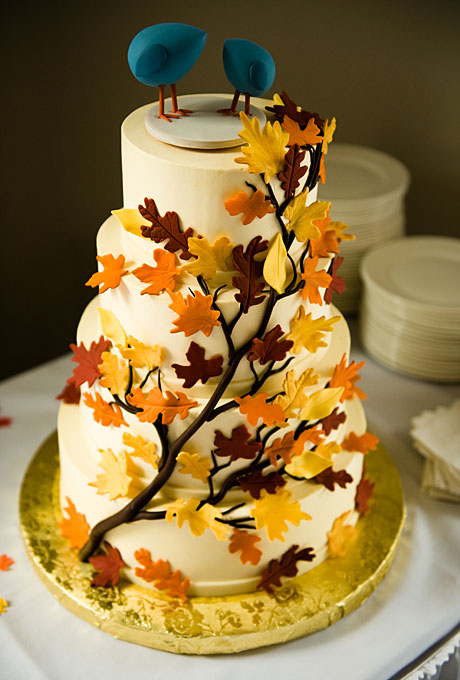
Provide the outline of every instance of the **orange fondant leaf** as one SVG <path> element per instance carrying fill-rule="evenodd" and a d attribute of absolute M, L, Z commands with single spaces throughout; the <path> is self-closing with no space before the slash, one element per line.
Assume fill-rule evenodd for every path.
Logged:
<path fill-rule="evenodd" d="M 142 548 L 134 552 L 134 557 L 143 567 L 135 567 L 135 575 L 149 583 L 154 582 L 154 586 L 160 590 L 166 590 L 168 595 L 180 597 L 184 602 L 187 598 L 186 593 L 190 583 L 190 579 L 186 579 L 182 580 L 182 574 L 180 570 L 171 571 L 169 562 L 164 560 L 160 559 L 155 562 L 152 561 L 150 552 Z"/>
<path fill-rule="evenodd" d="M 85 284 L 86 286 L 95 287 L 102 284 L 99 293 L 103 293 L 110 288 L 115 288 L 119 286 L 121 281 L 121 278 L 127 274 L 128 270 L 124 268 L 125 258 L 122 254 L 115 258 L 112 254 L 106 254 L 108 255 L 97 256 L 96 259 L 103 267 L 103 271 L 94 273 Z"/>
<path fill-rule="evenodd" d="M 323 288 L 327 289 L 333 279 L 324 269 L 317 272 L 318 256 L 306 258 L 304 264 L 304 270 L 301 276 L 304 282 L 304 286 L 302 290 L 302 296 L 304 300 L 308 300 L 310 303 L 322 305 L 323 302 L 319 288 Z"/>
<path fill-rule="evenodd" d="M 277 467 L 278 465 L 278 458 L 280 458 L 287 464 L 291 462 L 291 458 L 294 452 L 293 450 L 295 445 L 294 432 L 292 431 L 287 433 L 281 438 L 276 438 L 264 452 L 268 457 L 272 466 Z"/>
<path fill-rule="evenodd" d="M 314 223 L 320 233 L 319 237 L 312 238 L 310 242 L 310 256 L 313 257 L 317 256 L 324 257 L 329 257 L 331 253 L 339 253 L 339 241 L 336 237 L 335 229 L 328 214 L 327 214 L 325 218 L 316 220 Z"/>
<path fill-rule="evenodd" d="M 366 395 L 355 384 L 360 378 L 358 372 L 365 364 L 364 360 L 358 364 L 353 360 L 347 367 L 347 358 L 344 353 L 340 362 L 336 365 L 330 382 L 328 387 L 343 387 L 344 390 L 340 399 L 341 402 L 351 399 L 356 395 L 361 399 L 367 399 Z"/>
<path fill-rule="evenodd" d="M 263 191 L 257 190 L 250 196 L 243 191 L 239 192 L 224 202 L 224 205 L 227 211 L 231 216 L 235 216 L 241 213 L 243 214 L 242 221 L 242 225 L 248 225 L 256 218 L 263 218 L 266 214 L 275 212 L 271 204 L 270 199 L 266 197 Z"/>
<path fill-rule="evenodd" d="M 322 137 L 319 135 L 320 129 L 315 123 L 314 117 L 309 119 L 307 126 L 303 129 L 301 129 L 299 123 L 291 119 L 287 116 L 285 116 L 282 123 L 282 126 L 289 135 L 289 146 L 292 146 L 296 144 L 300 146 L 311 145 L 315 145 L 322 141 Z"/>
<path fill-rule="evenodd" d="M 343 449 L 350 451 L 355 451 L 367 454 L 369 450 L 375 450 L 379 442 L 379 438 L 369 432 L 365 432 L 362 436 L 357 436 L 355 432 L 351 431 L 341 444 Z"/>
<path fill-rule="evenodd" d="M 3 555 L 0 555 L 0 570 L 2 571 L 6 571 L 14 564 L 14 560 L 10 557 L 5 554 L 1 554 Z"/>
<path fill-rule="evenodd" d="M 69 497 L 66 497 L 67 505 L 64 509 L 68 517 L 63 517 L 62 522 L 56 522 L 61 531 L 61 535 L 69 540 L 70 548 L 81 548 L 87 541 L 89 537 L 90 526 L 88 523 L 84 514 L 77 512 L 75 506 Z"/>
<path fill-rule="evenodd" d="M 213 300 L 211 295 L 204 296 L 200 291 L 196 290 L 193 296 L 188 294 L 185 300 L 180 292 L 176 294 L 168 291 L 171 299 L 171 305 L 168 307 L 179 316 L 172 323 L 177 327 L 169 331 L 172 333 L 183 332 L 187 337 L 196 333 L 202 331 L 205 336 L 209 337 L 214 327 L 222 325 L 218 319 L 220 312 L 212 309 Z"/>
<path fill-rule="evenodd" d="M 129 372 L 128 363 L 118 357 L 116 354 L 107 351 L 102 354 L 102 362 L 99 367 L 99 369 L 101 371 L 100 386 L 108 388 L 113 395 L 119 395 L 123 393 L 127 385 Z"/>
<path fill-rule="evenodd" d="M 235 401 L 239 404 L 239 411 L 246 416 L 249 424 L 255 427 L 260 417 L 266 425 L 272 425 L 276 422 L 283 422 L 285 419 L 285 414 L 282 407 L 276 404 L 267 404 L 268 393 L 261 393 L 254 397 L 248 395 L 244 397 L 235 397 Z"/>
<path fill-rule="evenodd" d="M 176 267 L 176 258 L 175 254 L 160 248 L 156 248 L 152 254 L 156 263 L 156 267 L 145 264 L 131 272 L 142 282 L 151 284 L 141 291 L 141 295 L 146 294 L 158 295 L 164 290 L 174 290 L 177 276 L 179 276 L 181 272 L 180 268 Z"/>
<path fill-rule="evenodd" d="M 259 562 L 262 555 L 262 551 L 254 545 L 262 539 L 255 534 L 251 533 L 247 531 L 239 530 L 235 528 L 231 536 L 229 546 L 229 552 L 232 553 L 240 552 L 240 559 L 243 565 L 247 562 L 255 566 Z"/>
<path fill-rule="evenodd" d="M 182 420 L 187 417 L 190 409 L 198 405 L 198 402 L 189 400 L 187 396 L 182 392 L 178 392 L 174 394 L 167 389 L 164 396 L 159 387 L 155 387 L 145 396 L 140 388 L 136 387 L 131 393 L 129 397 L 129 402 L 133 405 L 143 410 L 136 414 L 138 418 L 141 422 L 155 422 L 159 415 L 161 414 L 163 424 L 171 424 L 175 418 L 178 414 Z"/>
<path fill-rule="evenodd" d="M 356 538 L 358 533 L 356 528 L 353 526 L 345 524 L 350 515 L 350 512 L 345 512 L 335 520 L 331 530 L 328 533 L 328 544 L 329 552 L 332 557 L 341 557 L 345 555 L 349 548 Z"/>
<path fill-rule="evenodd" d="M 123 425 L 127 426 L 120 408 L 117 404 L 110 404 L 105 401 L 99 393 L 96 393 L 94 398 L 90 393 L 85 393 L 83 399 L 84 404 L 93 410 L 93 414 L 94 420 L 104 426 L 110 426 L 119 427 Z"/>

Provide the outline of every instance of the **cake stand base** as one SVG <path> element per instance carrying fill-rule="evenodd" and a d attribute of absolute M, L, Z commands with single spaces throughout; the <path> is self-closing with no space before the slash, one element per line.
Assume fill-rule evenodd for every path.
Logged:
<path fill-rule="evenodd" d="M 380 446 L 366 457 L 366 473 L 375 484 L 373 500 L 369 512 L 358 521 L 358 538 L 344 557 L 326 560 L 300 577 L 290 579 L 270 594 L 260 591 L 242 595 L 217 597 L 192 597 L 185 603 L 156 591 L 128 583 L 108 588 L 91 587 L 92 567 L 79 561 L 76 550 L 69 549 L 68 541 L 60 536 L 56 521 L 60 519 L 59 498 L 59 461 L 57 436 L 54 432 L 41 446 L 30 463 L 23 481 L 20 498 L 20 521 L 27 552 L 36 571 L 47 587 L 64 606 L 79 617 L 117 638 L 149 647 L 177 653 L 194 654 L 232 653 L 286 641 L 326 628 L 362 604 L 384 577 L 394 557 L 404 522 L 405 508 L 400 479 L 389 454 Z"/>

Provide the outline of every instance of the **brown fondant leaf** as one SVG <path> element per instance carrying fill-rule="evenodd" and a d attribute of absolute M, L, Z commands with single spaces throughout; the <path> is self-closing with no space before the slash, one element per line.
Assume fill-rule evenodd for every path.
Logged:
<path fill-rule="evenodd" d="M 339 407 L 335 407 L 333 411 L 325 418 L 321 422 L 321 426 L 325 433 L 327 437 L 332 430 L 338 429 L 341 424 L 345 422 L 347 417 L 344 411 L 339 412 Z"/>
<path fill-rule="evenodd" d="M 263 271 L 263 262 L 255 259 L 255 256 L 260 254 L 267 250 L 268 241 L 262 240 L 262 236 L 256 236 L 250 241 L 245 252 L 241 244 L 236 246 L 233 250 L 233 263 L 235 268 L 241 275 L 232 277 L 232 285 L 241 292 L 235 294 L 235 299 L 241 304 L 245 314 L 251 306 L 261 304 L 266 297 L 261 294 L 264 288 Z"/>
<path fill-rule="evenodd" d="M 85 515 L 77 511 L 75 506 L 69 497 L 66 497 L 67 505 L 64 510 L 68 517 L 63 517 L 61 522 L 56 522 L 61 531 L 61 535 L 69 540 L 69 544 L 71 548 L 81 548 L 87 541 L 89 537 L 90 526 L 87 521 Z"/>
<path fill-rule="evenodd" d="M 324 470 L 317 475 L 316 475 L 315 479 L 318 483 L 323 485 L 330 491 L 334 491 L 334 485 L 336 484 L 342 488 L 346 488 L 347 483 L 352 483 L 353 479 L 350 474 L 345 471 L 347 470 L 334 471 L 332 467 L 329 467 Z"/>
<path fill-rule="evenodd" d="M 71 377 L 62 390 L 56 397 L 57 400 L 62 400 L 66 404 L 79 404 L 81 395 L 81 391 L 79 387 L 78 388 L 74 381 Z"/>
<path fill-rule="evenodd" d="M 110 346 L 110 341 L 106 339 L 101 335 L 97 342 L 93 341 L 88 350 L 82 341 L 78 347 L 74 344 L 70 344 L 70 349 L 75 353 L 71 360 L 79 365 L 73 369 L 73 377 L 67 380 L 68 383 L 73 382 L 77 387 L 81 385 L 85 382 L 91 387 L 95 380 L 101 376 L 101 372 L 99 366 L 102 362 L 102 354 Z"/>
<path fill-rule="evenodd" d="M 230 456 L 231 462 L 240 459 L 254 459 L 262 445 L 260 442 L 249 442 L 251 435 L 244 424 L 232 429 L 230 438 L 226 437 L 220 430 L 215 431 L 214 445 L 216 448 L 214 452 L 216 455 L 224 457 Z"/>
<path fill-rule="evenodd" d="M 264 452 L 269 459 L 272 466 L 277 467 L 278 465 L 278 459 L 280 458 L 287 464 L 291 462 L 291 458 L 294 453 L 294 448 L 296 443 L 294 439 L 294 432 L 290 431 L 281 438 L 276 438 Z"/>
<path fill-rule="evenodd" d="M 270 494 L 276 493 L 277 488 L 284 486 L 287 483 L 285 479 L 275 471 L 273 471 L 266 475 L 263 475 L 262 470 L 258 469 L 251 473 L 239 478 L 238 482 L 243 490 L 250 493 L 253 498 L 259 499 L 261 494 L 261 490 L 265 489 Z"/>
<path fill-rule="evenodd" d="M 305 174 L 307 170 L 307 165 L 301 165 L 305 158 L 306 151 L 300 149 L 299 145 L 296 144 L 290 147 L 285 157 L 285 167 L 282 172 L 278 174 L 278 179 L 279 179 L 286 198 L 289 198 L 293 195 L 300 184 L 300 180 Z"/>
<path fill-rule="evenodd" d="M 179 251 L 179 256 L 185 260 L 189 259 L 191 255 L 188 249 L 188 238 L 193 235 L 193 229 L 189 228 L 183 233 L 180 227 L 177 212 L 170 211 L 166 212 L 164 216 L 160 215 L 154 200 L 150 198 L 144 198 L 144 206 L 140 205 L 138 208 L 140 213 L 147 221 L 151 222 L 151 226 L 141 225 L 142 235 L 158 243 L 166 240 L 165 249 L 172 253 Z"/>
<path fill-rule="evenodd" d="M 209 378 L 219 376 L 222 372 L 223 357 L 220 355 L 215 355 L 209 359 L 205 359 L 205 349 L 195 342 L 192 341 L 186 353 L 186 357 L 189 362 L 189 366 L 176 364 L 172 364 L 172 368 L 175 370 L 176 374 L 179 379 L 184 379 L 183 387 L 188 389 L 200 380 L 204 385 Z"/>
<path fill-rule="evenodd" d="M 232 553 L 240 552 L 240 559 L 243 565 L 248 562 L 254 566 L 258 564 L 262 555 L 262 551 L 254 545 L 262 539 L 255 534 L 247 531 L 239 530 L 235 528 L 230 538 L 229 547 L 229 552 Z"/>
<path fill-rule="evenodd" d="M 332 264 L 331 275 L 331 280 L 327 289 L 324 295 L 324 299 L 327 304 L 331 304 L 333 292 L 340 294 L 346 290 L 346 285 L 345 281 L 343 277 L 337 275 L 337 272 L 343 261 L 344 257 L 335 257 Z"/>
<path fill-rule="evenodd" d="M 266 197 L 263 191 L 257 190 L 250 196 L 244 191 L 239 192 L 225 201 L 224 205 L 227 211 L 232 217 L 242 213 L 242 225 L 248 225 L 256 218 L 263 218 L 266 214 L 275 212 L 271 204 L 270 199 Z"/>
<path fill-rule="evenodd" d="M 282 91 L 281 98 L 283 104 L 275 104 L 271 107 L 266 107 L 267 110 L 273 112 L 278 120 L 282 122 L 285 116 L 287 116 L 293 120 L 298 122 L 301 126 L 306 126 L 312 117 L 318 126 L 323 127 L 325 121 L 316 113 L 314 113 L 304 110 L 297 106 L 296 102 L 289 97 L 285 91 Z"/>
<path fill-rule="evenodd" d="M 292 348 L 293 342 L 289 340 L 279 340 L 284 336 L 284 332 L 279 324 L 267 332 L 262 341 L 258 338 L 254 338 L 252 344 L 248 357 L 249 361 L 259 360 L 262 365 L 272 361 L 280 361 L 284 359 L 288 351 Z"/>
<path fill-rule="evenodd" d="M 365 472 L 365 468 L 363 468 L 363 474 L 361 479 L 357 487 L 356 492 L 355 501 L 357 509 L 360 514 L 366 514 L 370 507 L 369 502 L 373 496 L 373 492 L 375 484 L 366 476 Z"/>
<path fill-rule="evenodd" d="M 274 586 L 281 586 L 281 577 L 292 577 L 296 576 L 298 571 L 297 562 L 302 561 L 311 562 L 315 557 L 313 548 L 309 547 L 299 550 L 299 545 L 293 545 L 278 559 L 272 559 L 269 563 L 267 568 L 263 571 L 261 581 L 258 583 L 257 588 L 262 588 L 271 593 Z"/>
<path fill-rule="evenodd" d="M 104 587 L 117 585 L 120 575 L 120 569 L 126 566 L 118 549 L 111 546 L 109 542 L 104 542 L 104 547 L 108 554 L 93 556 L 88 559 L 95 570 L 100 571 L 95 576 L 91 582 L 91 586 L 100 586 Z"/>

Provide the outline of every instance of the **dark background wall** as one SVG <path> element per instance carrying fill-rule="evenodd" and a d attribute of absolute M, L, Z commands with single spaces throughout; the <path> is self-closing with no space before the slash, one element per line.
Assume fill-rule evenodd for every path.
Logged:
<path fill-rule="evenodd" d="M 222 43 L 226 37 L 245 37 L 265 45 L 277 62 L 277 75 L 271 93 L 285 88 L 296 101 L 325 115 L 338 117 L 336 140 L 374 146 L 399 158 L 408 166 L 413 178 L 407 204 L 408 232 L 460 235 L 459 219 L 460 99 L 460 14 L 458 1 L 390 0 L 383 2 L 328 0 L 323 2 L 236 0 L 230 2 L 185 0 L 52 3 L 42 2 L 10 3 L 3 16 L 2 37 L 3 58 L 1 124 L 2 145 L 1 296 L 2 341 L 0 377 L 14 374 L 65 352 L 73 339 L 80 314 L 94 292 L 82 285 L 95 269 L 95 238 L 98 227 L 113 208 L 122 206 L 119 127 L 128 112 L 158 96 L 156 91 L 137 83 L 127 67 L 126 52 L 131 38 L 144 26 L 163 21 L 181 21 L 199 26 L 209 32 L 206 47 L 195 68 L 181 81 L 180 92 L 230 91 L 221 62 Z"/>

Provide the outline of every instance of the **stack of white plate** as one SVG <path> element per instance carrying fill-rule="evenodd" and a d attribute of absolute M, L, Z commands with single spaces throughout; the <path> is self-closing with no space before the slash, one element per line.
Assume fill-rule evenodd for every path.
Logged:
<path fill-rule="evenodd" d="M 332 220 L 345 222 L 349 227 L 348 231 L 356 236 L 355 241 L 343 241 L 340 247 L 344 261 L 339 272 L 344 278 L 348 289 L 343 294 L 334 297 L 334 303 L 344 312 L 356 311 L 359 307 L 361 287 L 359 272 L 360 261 L 365 252 L 375 245 L 405 234 L 404 198 L 409 185 L 409 173 L 403 164 L 389 155 L 375 149 L 347 144 L 335 144 L 331 145 L 326 160 L 326 184 L 319 187 L 319 199 L 331 201 L 330 215 Z"/>
<path fill-rule="evenodd" d="M 460 239 L 429 236 L 412 236 L 398 239 L 375 248 L 364 256 L 361 266 L 363 289 L 360 324 L 363 345 L 372 356 L 387 366 L 403 373 L 428 380 L 447 382 L 460 382 Z"/>

